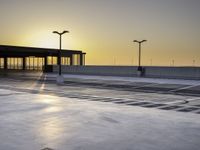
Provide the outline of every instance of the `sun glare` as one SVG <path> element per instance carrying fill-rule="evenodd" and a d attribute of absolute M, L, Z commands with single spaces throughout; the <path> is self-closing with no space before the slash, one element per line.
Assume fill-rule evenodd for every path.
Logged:
<path fill-rule="evenodd" d="M 42 31 L 36 31 L 25 33 L 25 34 L 20 36 L 17 41 L 14 42 L 19 44 L 16 45 L 20 45 L 34 47 L 51 48 L 58 48 L 59 46 L 59 36 L 51 33 L 53 32 L 49 30 L 44 30 Z M 65 36 L 63 36 L 62 44 L 62 48 L 67 49 L 69 46 L 70 48 L 71 38 L 68 38 L 66 34 Z"/>
<path fill-rule="evenodd" d="M 29 38 L 30 45 L 36 46 L 37 47 L 50 48 L 54 48 L 58 47 L 59 41 L 58 42 L 58 37 L 56 38 L 53 34 L 49 33 L 48 35 L 48 32 L 39 32 L 31 34 L 31 36 Z"/>

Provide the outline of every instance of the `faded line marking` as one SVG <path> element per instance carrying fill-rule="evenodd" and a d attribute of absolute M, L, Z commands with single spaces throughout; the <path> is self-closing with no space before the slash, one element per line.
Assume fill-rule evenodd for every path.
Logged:
<path fill-rule="evenodd" d="M 170 92 L 174 92 L 187 89 L 195 87 L 200 86 L 200 84 L 196 84 L 198 85 L 193 85 L 180 88 L 168 91 Z"/>
<path fill-rule="evenodd" d="M 45 74 L 44 79 L 40 88 L 40 92 L 42 90 L 44 90 L 45 86 L 46 76 Z"/>

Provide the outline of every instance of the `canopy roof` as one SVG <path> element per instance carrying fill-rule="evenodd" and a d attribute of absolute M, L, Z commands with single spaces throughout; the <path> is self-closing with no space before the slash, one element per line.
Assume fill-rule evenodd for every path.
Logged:
<path fill-rule="evenodd" d="M 53 56 L 57 56 L 58 54 L 58 49 L 46 48 L 31 47 L 15 46 L 4 45 L 0 45 L 0 58 L 1 56 L 12 57 L 23 57 L 34 56 L 38 57 Z M 68 50 L 64 49 L 62 50 L 61 51 L 61 55 L 64 56 L 69 56 L 73 54 L 86 54 L 79 50 Z"/>

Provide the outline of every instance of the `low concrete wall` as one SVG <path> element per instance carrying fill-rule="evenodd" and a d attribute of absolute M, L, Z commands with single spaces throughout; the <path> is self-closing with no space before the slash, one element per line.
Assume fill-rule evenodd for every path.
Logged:
<path fill-rule="evenodd" d="M 148 77 L 152 77 L 169 78 L 186 79 L 200 79 L 200 67 L 145 67 L 145 76 Z"/>
<path fill-rule="evenodd" d="M 131 76 L 136 75 L 137 69 L 137 67 L 127 66 L 62 66 L 62 71 L 63 73 L 76 74 L 94 75 L 100 75 L 117 76 Z M 53 72 L 58 72 L 58 66 L 54 66 L 53 68 Z"/>
<path fill-rule="evenodd" d="M 135 66 L 62 66 L 62 71 L 63 73 L 74 74 L 94 75 L 98 75 L 117 76 L 126 76 L 128 77 L 133 76 L 137 76 L 137 67 Z M 186 79 L 200 79 L 200 67 L 151 67 L 147 66 L 143 68 L 145 68 L 145 71 L 143 77 L 165 78 L 169 78 Z M 58 72 L 58 66 L 53 66 L 53 72 Z"/>

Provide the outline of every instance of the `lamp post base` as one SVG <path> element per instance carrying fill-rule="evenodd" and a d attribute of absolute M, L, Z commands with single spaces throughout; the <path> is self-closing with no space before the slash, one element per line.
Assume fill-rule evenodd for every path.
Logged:
<path fill-rule="evenodd" d="M 142 71 L 137 71 L 137 76 L 140 77 L 142 76 Z"/>
<path fill-rule="evenodd" d="M 57 84 L 63 84 L 64 82 L 64 77 L 62 75 L 58 75 L 56 80 L 57 82 Z"/>
<path fill-rule="evenodd" d="M 141 66 L 139 66 L 137 70 L 137 76 L 139 77 L 143 76 L 144 70 L 145 69 Z"/>

